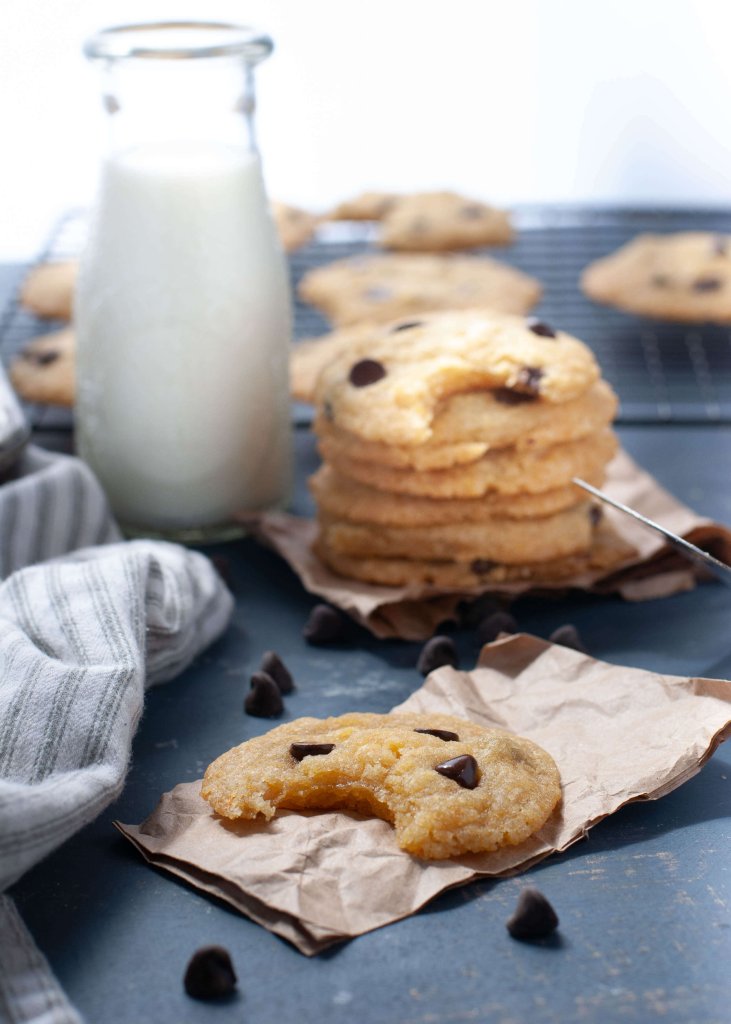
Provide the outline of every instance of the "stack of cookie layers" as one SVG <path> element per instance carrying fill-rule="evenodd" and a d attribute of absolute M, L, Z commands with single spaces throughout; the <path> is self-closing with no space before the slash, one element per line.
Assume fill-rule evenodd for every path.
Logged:
<path fill-rule="evenodd" d="M 357 353 L 345 352 L 321 373 L 316 390 L 318 408 L 315 425 L 323 465 L 309 481 L 318 511 L 317 553 L 333 570 L 347 577 L 378 584 L 471 588 L 519 580 L 554 581 L 615 561 L 618 553 L 600 542 L 599 510 L 571 480 L 577 476 L 599 487 L 618 444 L 610 426 L 618 402 L 585 344 L 536 320 L 481 311 L 433 314 L 374 330 L 371 346 L 364 338 Z M 398 346 L 388 335 L 398 333 Z"/>

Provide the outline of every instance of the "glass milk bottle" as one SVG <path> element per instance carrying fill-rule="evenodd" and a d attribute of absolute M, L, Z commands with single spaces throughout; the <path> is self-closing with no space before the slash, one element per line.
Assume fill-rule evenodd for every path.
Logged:
<path fill-rule="evenodd" d="M 244 27 L 211 23 L 162 23 L 105 29 L 87 42 L 84 53 L 101 65 L 104 78 L 103 99 L 110 123 L 111 147 L 103 166 L 97 204 L 80 273 L 75 314 L 78 339 L 76 429 L 79 454 L 95 470 L 123 527 L 130 533 L 195 541 L 236 535 L 241 515 L 285 505 L 289 494 L 291 471 L 288 371 L 291 313 L 286 267 L 267 202 L 253 131 L 253 67 L 271 53 L 271 39 Z"/>

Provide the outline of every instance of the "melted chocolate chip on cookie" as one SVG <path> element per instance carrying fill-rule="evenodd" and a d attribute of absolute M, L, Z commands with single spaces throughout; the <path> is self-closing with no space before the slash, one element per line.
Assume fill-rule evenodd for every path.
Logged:
<path fill-rule="evenodd" d="M 590 524 L 595 528 L 600 523 L 603 517 L 603 509 L 598 505 L 591 505 L 588 512 Z"/>
<path fill-rule="evenodd" d="M 701 293 L 713 292 L 719 290 L 723 287 L 723 283 L 720 279 L 712 277 L 703 277 L 698 279 L 692 284 L 693 291 Z"/>
<path fill-rule="evenodd" d="M 390 334 L 418 327 L 422 325 L 424 321 L 412 320 L 397 324 L 391 328 Z"/>
<path fill-rule="evenodd" d="M 538 396 L 540 392 L 540 382 L 545 374 L 541 368 L 535 367 L 525 366 L 519 371 L 514 389 L 532 397 Z"/>
<path fill-rule="evenodd" d="M 509 405 L 515 405 L 536 400 L 537 396 L 514 390 L 510 388 L 502 387 L 493 390 L 492 393 L 495 400 L 502 404 Z"/>
<path fill-rule="evenodd" d="M 376 360 L 366 358 L 355 363 L 351 368 L 349 375 L 349 381 L 355 387 L 365 387 L 374 384 L 386 376 L 386 371 L 383 365 Z"/>
<path fill-rule="evenodd" d="M 299 762 L 308 756 L 324 756 L 332 752 L 335 747 L 335 743 L 316 743 L 296 742 L 291 744 L 289 749 L 292 757 Z"/>
<path fill-rule="evenodd" d="M 536 335 L 547 338 L 556 338 L 556 331 L 549 325 L 535 317 L 531 317 L 526 320 L 526 327 Z"/>
<path fill-rule="evenodd" d="M 455 781 L 462 787 L 468 789 L 475 789 L 478 783 L 478 763 L 472 755 L 460 755 L 435 766 L 435 771 L 442 775 Z"/>
<path fill-rule="evenodd" d="M 61 354 L 58 350 L 45 350 L 40 352 L 32 351 L 27 351 L 22 353 L 22 358 L 39 366 L 46 366 L 51 364 L 59 359 Z"/>
<path fill-rule="evenodd" d="M 459 741 L 459 735 L 456 733 L 448 730 L 426 728 L 422 729 L 414 729 L 416 733 L 431 735 L 446 742 L 455 741 Z"/>

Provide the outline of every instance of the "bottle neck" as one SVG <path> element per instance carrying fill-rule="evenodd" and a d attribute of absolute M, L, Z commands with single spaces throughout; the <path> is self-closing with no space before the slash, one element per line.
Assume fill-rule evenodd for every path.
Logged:
<path fill-rule="evenodd" d="M 151 145 L 226 146 L 244 152 L 256 153 L 254 126 L 255 92 L 253 67 L 241 59 L 216 57 L 208 60 L 153 60 L 117 59 L 106 61 L 103 70 L 102 98 L 109 128 L 108 147 L 110 155 Z"/>

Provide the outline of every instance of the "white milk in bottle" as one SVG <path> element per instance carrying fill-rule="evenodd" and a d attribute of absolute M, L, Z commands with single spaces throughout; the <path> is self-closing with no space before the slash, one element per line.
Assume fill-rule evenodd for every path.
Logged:
<path fill-rule="evenodd" d="M 99 195 L 90 240 L 82 263 L 76 306 L 78 345 L 77 441 L 79 452 L 97 474 L 121 523 L 132 531 L 187 537 L 224 536 L 236 516 L 286 504 L 291 476 L 288 371 L 291 312 L 286 269 L 265 194 L 259 158 L 253 145 L 235 145 L 201 137 L 149 140 L 114 151 L 103 165 Z"/>

